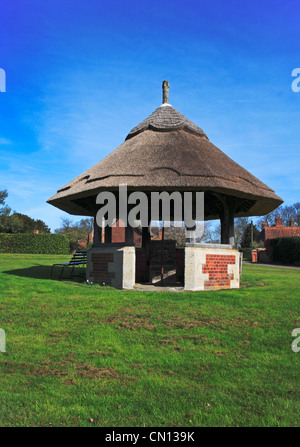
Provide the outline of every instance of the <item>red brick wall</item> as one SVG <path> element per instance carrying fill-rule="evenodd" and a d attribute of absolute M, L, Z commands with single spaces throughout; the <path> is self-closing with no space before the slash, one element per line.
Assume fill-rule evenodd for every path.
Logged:
<path fill-rule="evenodd" d="M 90 276 L 91 276 L 93 281 L 101 284 L 102 283 L 106 285 L 111 285 L 112 278 L 115 278 L 115 272 L 109 272 L 108 269 L 109 263 L 114 262 L 114 257 L 113 253 L 92 253 L 91 257 L 92 265 L 92 272 L 90 272 Z"/>
<path fill-rule="evenodd" d="M 204 289 L 212 289 L 225 288 L 230 287 L 230 282 L 233 278 L 233 274 L 228 274 L 228 265 L 236 263 L 236 259 L 234 255 L 206 255 L 206 264 L 202 268 L 203 273 L 209 273 L 209 280 L 205 282 Z"/>
<path fill-rule="evenodd" d="M 112 227 L 112 242 L 115 243 L 121 242 L 125 242 L 125 227 L 119 227 L 119 220 L 118 220 L 115 227 Z M 134 234 L 134 242 L 135 246 L 141 246 L 142 241 L 142 237 L 135 229 Z"/>
<path fill-rule="evenodd" d="M 125 227 L 121 227 L 117 226 L 118 227 L 112 227 L 112 242 L 114 243 L 121 242 L 125 242 Z M 118 226 L 118 222 L 119 222 L 118 220 L 117 224 Z"/>

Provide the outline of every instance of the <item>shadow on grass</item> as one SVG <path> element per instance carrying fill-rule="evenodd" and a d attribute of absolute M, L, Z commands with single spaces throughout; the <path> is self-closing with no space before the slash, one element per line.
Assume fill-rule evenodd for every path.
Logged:
<path fill-rule="evenodd" d="M 63 281 L 68 281 L 85 282 L 85 275 L 77 276 L 79 271 L 76 276 L 71 276 L 71 269 L 64 269 L 64 273 L 62 278 L 60 278 L 61 268 L 59 267 L 54 268 L 53 272 L 53 276 L 51 276 L 51 271 L 52 265 L 37 265 L 31 267 L 6 271 L 3 271 L 3 273 L 16 276 L 38 279 L 58 280 Z"/>

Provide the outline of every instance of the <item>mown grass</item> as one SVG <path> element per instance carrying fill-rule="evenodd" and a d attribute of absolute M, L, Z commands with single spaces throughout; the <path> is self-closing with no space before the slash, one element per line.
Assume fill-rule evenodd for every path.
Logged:
<path fill-rule="evenodd" d="M 300 325 L 299 299 L 300 271 L 245 265 L 243 273 L 243 287 L 239 290 L 193 293 L 120 291 L 68 281 L 49 280 L 50 264 L 69 257 L 38 255 L 6 255 L 0 255 L 0 327 L 6 331 L 8 353 L 0 353 L 0 426 L 278 426 L 299 426 L 299 377 L 300 355 L 291 350 L 291 331 Z"/>

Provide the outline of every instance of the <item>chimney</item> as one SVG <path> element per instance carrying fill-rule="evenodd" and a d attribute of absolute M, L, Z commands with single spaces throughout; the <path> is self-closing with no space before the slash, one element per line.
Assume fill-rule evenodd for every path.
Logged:
<path fill-rule="evenodd" d="M 293 227 L 295 226 L 295 222 L 294 219 L 290 219 L 290 226 Z"/>
<path fill-rule="evenodd" d="M 282 219 L 281 214 L 279 217 L 275 219 L 275 223 L 276 227 L 282 227 Z"/>
<path fill-rule="evenodd" d="M 165 80 L 165 82 L 164 80 L 162 86 L 163 92 L 163 104 L 168 104 L 169 102 L 169 82 Z"/>
<path fill-rule="evenodd" d="M 263 228 L 268 227 L 268 225 L 267 221 L 264 221 L 262 224 L 262 229 L 265 229 Z"/>

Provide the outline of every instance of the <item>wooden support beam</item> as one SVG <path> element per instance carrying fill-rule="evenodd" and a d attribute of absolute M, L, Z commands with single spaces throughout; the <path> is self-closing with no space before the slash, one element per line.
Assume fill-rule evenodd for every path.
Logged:
<path fill-rule="evenodd" d="M 164 222 L 162 222 L 162 231 L 161 248 L 161 285 L 163 285 L 164 281 L 164 232 L 165 228 L 164 227 Z"/>
<path fill-rule="evenodd" d="M 133 228 L 128 225 L 125 228 L 125 241 L 126 245 L 134 245 L 134 228 Z"/>
<path fill-rule="evenodd" d="M 147 270 L 146 279 L 147 282 L 150 281 L 150 267 L 149 269 L 150 263 L 150 243 L 151 239 L 150 228 L 148 227 L 142 227 L 142 247 L 145 251 L 146 259 Z"/>
<path fill-rule="evenodd" d="M 93 247 L 95 247 L 99 246 L 102 242 L 102 227 L 100 227 L 97 225 L 96 218 L 94 218 L 94 234 Z"/>
<path fill-rule="evenodd" d="M 150 241 L 151 237 L 150 236 L 150 232 L 149 227 L 142 227 L 142 247 L 146 249 L 146 250 L 149 249 Z"/>
<path fill-rule="evenodd" d="M 112 243 L 112 227 L 108 226 L 106 226 L 104 230 L 105 243 Z"/>
<path fill-rule="evenodd" d="M 233 246 L 235 245 L 234 234 L 234 208 L 233 204 L 230 203 L 230 201 L 225 199 L 223 204 L 224 204 L 223 212 L 222 213 L 220 218 L 221 224 L 221 244 L 229 244 Z"/>
<path fill-rule="evenodd" d="M 189 228 L 187 227 L 185 228 L 186 240 L 186 244 L 192 244 L 196 243 L 196 225 L 193 225 L 195 226 Z"/>

